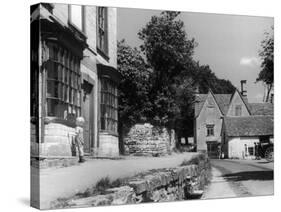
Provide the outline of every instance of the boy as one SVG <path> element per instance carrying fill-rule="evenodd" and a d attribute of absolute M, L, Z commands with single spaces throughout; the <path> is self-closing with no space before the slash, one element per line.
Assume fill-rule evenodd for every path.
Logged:
<path fill-rule="evenodd" d="M 75 137 L 75 142 L 78 148 L 79 159 L 79 163 L 81 163 L 85 162 L 84 155 L 84 151 L 83 147 L 84 143 L 83 134 L 83 126 L 85 121 L 83 117 L 77 117 L 76 120 Z"/>

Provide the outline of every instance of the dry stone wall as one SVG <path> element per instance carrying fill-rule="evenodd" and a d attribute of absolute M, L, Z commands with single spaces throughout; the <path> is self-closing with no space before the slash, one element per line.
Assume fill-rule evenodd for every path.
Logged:
<path fill-rule="evenodd" d="M 170 153 L 172 148 L 173 148 L 174 139 L 169 134 L 167 130 L 168 129 L 162 128 L 164 129 L 159 129 L 150 124 L 136 124 L 136 125 L 132 127 L 127 135 L 124 139 L 125 151 L 127 154 L 139 156 L 159 156 L 166 155 Z M 173 134 L 174 136 L 174 133 L 170 133 Z"/>
<path fill-rule="evenodd" d="M 126 179 L 125 179 L 123 184 L 119 187 L 112 188 L 105 190 L 104 194 L 91 196 L 83 198 L 73 198 L 68 200 L 62 204 L 54 204 L 52 208 L 57 208 L 61 206 L 66 207 L 84 207 L 108 205 L 114 205 L 131 204 L 151 202 L 161 202 L 183 200 L 194 199 L 194 197 L 202 195 L 203 189 L 208 183 L 210 176 L 210 163 L 208 158 L 205 158 L 197 164 L 182 166 L 174 168 L 151 170 Z"/>

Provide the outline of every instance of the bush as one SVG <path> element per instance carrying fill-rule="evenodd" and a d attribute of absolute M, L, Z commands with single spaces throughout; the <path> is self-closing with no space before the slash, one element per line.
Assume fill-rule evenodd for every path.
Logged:
<path fill-rule="evenodd" d="M 199 165 L 200 161 L 205 161 L 207 157 L 206 154 L 201 153 L 199 154 L 194 156 L 189 160 L 185 160 L 182 162 L 180 166 L 195 165 Z"/>
<path fill-rule="evenodd" d="M 111 179 L 107 176 L 108 177 L 103 178 L 96 183 L 95 187 L 95 191 L 100 194 L 104 194 L 105 190 L 111 187 L 110 180 Z"/>

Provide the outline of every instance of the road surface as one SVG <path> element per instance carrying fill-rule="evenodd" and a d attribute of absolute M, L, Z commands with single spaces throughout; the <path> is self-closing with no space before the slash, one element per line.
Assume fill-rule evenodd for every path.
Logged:
<path fill-rule="evenodd" d="M 217 198 L 242 197 L 250 196 L 267 195 L 273 195 L 274 191 L 273 172 L 274 167 L 274 163 L 269 163 L 264 160 L 211 160 L 213 177 L 211 182 L 202 198 L 204 199 Z"/>
<path fill-rule="evenodd" d="M 112 180 L 132 176 L 138 173 L 146 170 L 164 168 L 170 168 L 178 166 L 185 160 L 188 160 L 197 153 L 187 153 L 175 154 L 177 153 L 163 157 L 125 157 L 125 159 L 121 160 L 98 159 L 88 160 L 84 163 L 77 166 L 66 167 L 66 168 L 40 170 L 40 200 L 41 208 L 48 209 L 51 202 L 59 198 L 67 198 L 79 192 L 83 192 L 87 189 L 95 185 L 100 179 L 108 176 Z"/>

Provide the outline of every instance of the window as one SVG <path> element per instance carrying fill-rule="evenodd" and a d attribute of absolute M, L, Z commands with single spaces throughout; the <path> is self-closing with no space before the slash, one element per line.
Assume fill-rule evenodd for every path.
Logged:
<path fill-rule="evenodd" d="M 80 116 L 81 108 L 81 104 L 80 99 L 81 95 L 80 91 L 81 89 L 80 74 L 80 59 L 75 56 L 67 50 L 56 44 L 48 43 L 49 51 L 49 60 L 47 64 L 47 86 L 46 90 L 47 92 L 46 96 L 47 106 L 47 116 L 56 117 L 60 118 L 67 119 L 72 116 Z"/>
<path fill-rule="evenodd" d="M 206 126 L 207 130 L 207 136 L 214 136 L 214 125 L 208 125 Z"/>
<path fill-rule="evenodd" d="M 242 114 L 242 106 L 240 105 L 236 105 L 235 108 L 235 116 L 241 116 Z"/>
<path fill-rule="evenodd" d="M 101 98 L 100 115 L 100 129 L 106 131 L 110 132 L 117 133 L 118 107 L 117 108 L 118 103 L 117 90 L 115 83 L 108 78 L 102 78 L 101 81 Z"/>
<path fill-rule="evenodd" d="M 248 152 L 249 156 L 254 156 L 254 147 L 248 147 Z"/>
<path fill-rule="evenodd" d="M 80 30 L 83 31 L 83 7 L 80 5 L 69 5 L 69 19 L 70 23 Z"/>
<path fill-rule="evenodd" d="M 208 98 L 208 107 L 213 108 L 214 107 L 214 103 L 212 99 L 213 98 Z"/>
<path fill-rule="evenodd" d="M 107 8 L 103 7 L 97 7 L 97 42 L 97 46 L 98 50 L 102 51 L 103 53 L 107 53 L 107 17 Z"/>

